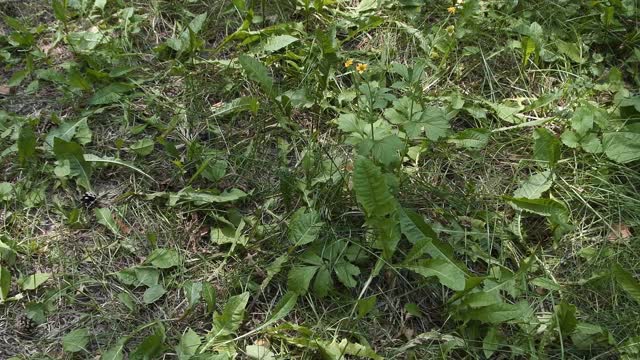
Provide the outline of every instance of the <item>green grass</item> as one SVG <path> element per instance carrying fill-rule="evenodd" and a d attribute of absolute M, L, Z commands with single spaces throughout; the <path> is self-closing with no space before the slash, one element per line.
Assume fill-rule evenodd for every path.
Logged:
<path fill-rule="evenodd" d="M 640 329 L 639 190 L 640 182 L 640 36 L 637 1 L 587 2 L 467 0 L 457 6 L 448 1 L 209 1 L 60 1 L 0 2 L 0 284 L 0 358 L 15 359 L 317 359 L 383 358 L 531 359 L 638 358 Z M 94 203 L 80 200 L 90 191 L 98 195 Z M 369 65 L 360 74 L 355 65 Z"/>

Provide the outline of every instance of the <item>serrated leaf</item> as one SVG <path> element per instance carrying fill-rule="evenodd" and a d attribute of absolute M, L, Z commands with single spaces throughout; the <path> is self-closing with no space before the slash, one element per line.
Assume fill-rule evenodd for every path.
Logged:
<path fill-rule="evenodd" d="M 148 305 L 153 303 L 161 298 L 167 292 L 161 284 L 157 284 L 150 287 L 146 290 L 145 291 L 143 295 L 143 302 Z"/>
<path fill-rule="evenodd" d="M 225 103 L 220 106 L 213 109 L 213 116 L 222 116 L 239 113 L 245 111 L 249 111 L 256 114 L 260 106 L 259 101 L 256 97 L 241 97 Z"/>
<path fill-rule="evenodd" d="M 465 273 L 463 272 L 457 267 L 444 259 L 435 258 L 433 259 L 423 260 L 414 264 L 401 266 L 404 268 L 415 272 L 426 277 L 437 276 L 441 284 L 446 286 L 455 291 L 462 291 L 465 287 Z"/>
<path fill-rule="evenodd" d="M 176 349 L 176 353 L 179 360 L 187 360 L 191 359 L 193 355 L 195 355 L 198 348 L 201 344 L 201 338 L 195 331 L 190 328 L 188 328 L 186 332 L 184 332 Z"/>
<path fill-rule="evenodd" d="M 111 212 L 108 208 L 98 208 L 94 210 L 96 218 L 98 223 L 104 226 L 108 229 L 115 235 L 119 235 L 120 233 L 119 229 L 115 221 Z"/>
<path fill-rule="evenodd" d="M 507 198 L 515 208 L 539 215 L 544 216 L 556 216 L 560 214 L 567 214 L 568 210 L 566 206 L 562 203 L 556 200 L 552 199 L 538 199 L 516 198 Z"/>
<path fill-rule="evenodd" d="M 54 142 L 53 151 L 59 161 L 68 160 L 72 176 L 76 177 L 76 183 L 87 190 L 91 190 L 90 179 L 92 169 L 89 163 L 84 158 L 84 152 L 81 146 L 74 142 L 68 142 L 59 138 L 54 138 Z"/>
<path fill-rule="evenodd" d="M 44 283 L 51 277 L 51 273 L 42 273 L 38 272 L 33 274 L 24 276 L 18 280 L 18 284 L 22 290 L 34 290 L 40 286 Z"/>
<path fill-rule="evenodd" d="M 613 269 L 613 275 L 618 284 L 635 300 L 640 303 L 640 283 L 634 278 L 632 274 L 623 269 L 619 264 L 614 264 Z"/>
<path fill-rule="evenodd" d="M 358 202 L 362 205 L 368 217 L 383 217 L 392 213 L 396 207 L 395 200 L 389 191 L 384 178 L 379 168 L 372 162 L 365 158 L 360 158 L 356 161 L 353 176 L 353 184 Z"/>
<path fill-rule="evenodd" d="M 521 198 L 536 199 L 540 198 L 545 191 L 549 190 L 553 182 L 554 177 L 549 169 L 543 172 L 534 174 L 529 177 L 526 181 L 522 183 L 518 189 L 514 193 L 514 198 Z"/>
<path fill-rule="evenodd" d="M 89 341 L 89 331 L 85 328 L 77 329 L 70 332 L 65 335 L 62 340 L 63 350 L 66 352 L 77 352 L 81 351 L 85 349 Z"/>
<path fill-rule="evenodd" d="M 322 228 L 323 224 L 318 213 L 314 210 L 298 209 L 293 215 L 289 224 L 288 239 L 294 246 L 298 246 L 310 243 L 316 240 L 318 237 Z"/>
<path fill-rule="evenodd" d="M 166 269 L 174 267 L 180 265 L 180 256 L 176 250 L 170 249 L 155 249 L 149 256 L 146 260 L 147 263 L 151 263 L 154 267 L 162 269 Z"/>
<path fill-rule="evenodd" d="M 258 60 L 252 57 L 246 55 L 242 55 L 237 59 L 249 78 L 250 79 L 258 83 L 262 88 L 268 95 L 273 95 L 273 80 L 270 75 L 267 67 Z"/>
<path fill-rule="evenodd" d="M 576 109 L 571 119 L 571 126 L 576 133 L 582 136 L 586 134 L 590 130 L 593 128 L 594 120 L 594 114 L 593 109 L 587 106 L 581 106 Z"/>
<path fill-rule="evenodd" d="M 309 285 L 313 277 L 320 267 L 318 266 L 300 266 L 292 268 L 289 272 L 288 277 L 287 287 L 289 291 L 292 291 L 302 295 L 308 291 Z"/>

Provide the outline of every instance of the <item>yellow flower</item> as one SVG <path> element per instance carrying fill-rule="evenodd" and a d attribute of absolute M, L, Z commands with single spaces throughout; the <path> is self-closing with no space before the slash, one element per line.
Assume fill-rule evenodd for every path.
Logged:
<path fill-rule="evenodd" d="M 447 33 L 448 33 L 450 37 L 451 36 L 453 35 L 455 31 L 455 26 L 453 25 L 451 25 L 449 26 L 445 29 Z"/>
<path fill-rule="evenodd" d="M 353 65 L 353 61 L 354 63 L 353 59 L 348 59 L 344 64 L 345 67 L 348 68 Z"/>
<path fill-rule="evenodd" d="M 367 70 L 368 66 L 367 64 L 361 63 L 356 65 L 356 69 L 359 74 L 361 74 L 365 72 Z"/>
<path fill-rule="evenodd" d="M 450 14 L 455 14 L 457 10 L 458 9 L 454 6 L 450 6 L 452 7 L 448 7 L 447 10 Z"/>

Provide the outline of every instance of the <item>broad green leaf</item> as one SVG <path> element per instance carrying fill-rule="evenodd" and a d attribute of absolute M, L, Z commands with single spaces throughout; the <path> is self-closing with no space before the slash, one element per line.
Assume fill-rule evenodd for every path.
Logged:
<path fill-rule="evenodd" d="M 561 53 L 569 57 L 572 61 L 577 63 L 582 64 L 586 62 L 586 60 L 582 53 L 580 44 L 575 43 L 571 43 L 560 40 L 556 40 L 555 43 L 560 53 Z"/>
<path fill-rule="evenodd" d="M 360 158 L 356 161 L 353 176 L 353 185 L 358 202 L 362 205 L 368 217 L 383 217 L 392 213 L 396 208 L 395 200 L 389 191 L 384 178 L 379 168 L 372 162 L 365 158 Z"/>
<path fill-rule="evenodd" d="M 402 267 L 415 272 L 426 277 L 434 276 L 438 277 L 440 283 L 456 291 L 462 291 L 465 287 L 465 273 L 461 271 L 458 267 L 447 261 L 439 258 L 435 258 L 433 259 L 423 260 L 411 265 L 403 265 Z"/>
<path fill-rule="evenodd" d="M 266 267 L 267 275 L 260 285 L 261 289 L 264 290 L 276 274 L 280 273 L 282 269 L 282 265 L 288 261 L 288 254 L 283 254 L 277 258 Z"/>
<path fill-rule="evenodd" d="M 563 336 L 565 337 L 571 334 L 575 330 L 577 323 L 576 316 L 576 306 L 570 304 L 565 301 L 561 301 L 560 304 L 555 307 L 554 318 L 557 323 L 558 328 Z"/>
<path fill-rule="evenodd" d="M 249 291 L 244 293 L 230 297 L 227 301 L 221 314 L 215 313 L 213 323 L 212 333 L 216 335 L 214 338 L 229 335 L 235 332 L 240 326 L 244 318 L 245 310 L 250 295 Z"/>
<path fill-rule="evenodd" d="M 363 318 L 367 315 L 374 309 L 377 302 L 377 297 L 378 296 L 374 295 L 367 298 L 362 299 L 358 300 L 357 304 L 358 312 L 358 318 Z"/>
<path fill-rule="evenodd" d="M 176 353 L 179 360 L 187 360 L 191 359 L 193 355 L 195 355 L 198 348 L 201 344 L 201 338 L 195 331 L 190 328 L 188 328 L 186 332 L 184 332 L 176 349 Z"/>
<path fill-rule="evenodd" d="M 480 128 L 473 128 L 471 129 L 467 129 L 460 132 L 449 138 L 446 142 L 454 144 L 459 147 L 463 148 L 467 148 L 477 150 L 484 149 L 482 148 L 486 147 L 489 141 L 491 133 L 488 129 Z"/>
<path fill-rule="evenodd" d="M 577 323 L 575 331 L 571 335 L 571 341 L 579 350 L 590 350 L 597 344 L 607 344 L 611 345 L 615 344 L 615 341 L 611 335 L 600 326 L 583 322 Z"/>
<path fill-rule="evenodd" d="M 53 0 L 52 3 L 52 7 L 54 12 L 54 16 L 59 20 L 64 22 L 67 18 L 66 4 L 67 0 Z"/>
<path fill-rule="evenodd" d="M 215 203 L 223 203 L 235 201 L 246 197 L 247 195 L 244 191 L 237 189 L 226 190 L 219 194 L 215 194 L 210 192 L 197 190 L 188 187 L 176 193 L 170 193 L 168 205 L 170 206 L 174 206 L 178 204 L 178 202 L 191 202 L 197 206 Z M 152 195 L 165 195 L 165 193 L 160 193 Z"/>
<path fill-rule="evenodd" d="M 592 108 L 587 106 L 581 106 L 576 109 L 571 119 L 571 126 L 575 132 L 579 135 L 583 136 L 590 130 L 593 128 L 594 120 L 594 112 Z"/>
<path fill-rule="evenodd" d="M 14 87 L 20 85 L 29 73 L 30 72 L 26 69 L 24 70 L 16 71 L 12 76 L 7 83 L 7 86 L 12 87 Z"/>
<path fill-rule="evenodd" d="M 154 149 L 155 144 L 153 140 L 148 138 L 146 138 L 138 141 L 132 145 L 131 145 L 130 149 L 137 154 L 141 156 L 146 156 L 152 153 Z"/>
<path fill-rule="evenodd" d="M 435 141 L 446 136 L 450 127 L 449 116 L 443 107 L 428 106 L 423 111 L 421 116 L 419 125 L 424 131 L 427 138 L 432 141 Z"/>
<path fill-rule="evenodd" d="M 376 137 L 375 141 L 367 138 L 363 140 L 357 145 L 358 153 L 364 156 L 371 154 L 375 160 L 384 165 L 389 165 L 400 162 L 402 153 L 404 152 L 405 144 L 397 135 L 389 135 L 382 138 Z"/>
<path fill-rule="evenodd" d="M 0 265 L 0 303 L 4 302 L 7 300 L 11 285 L 11 274 L 7 268 L 3 266 Z"/>
<path fill-rule="evenodd" d="M 137 307 L 136 303 L 132 296 L 129 293 L 125 292 L 120 292 L 117 296 L 118 300 L 124 305 L 132 312 L 136 311 Z"/>
<path fill-rule="evenodd" d="M 131 85 L 127 84 L 119 83 L 112 83 L 98 90 L 89 100 L 89 105 L 107 105 L 115 103 L 119 101 L 123 95 L 131 90 Z"/>
<path fill-rule="evenodd" d="M 206 309 L 207 313 L 210 313 L 214 311 L 216 303 L 217 297 L 217 295 L 216 288 L 211 285 L 210 283 L 204 281 L 203 286 L 202 296 L 205 301 L 206 305 Z"/>
<path fill-rule="evenodd" d="M 146 304 L 151 304 L 160 299 L 167 292 L 161 284 L 157 284 L 150 287 L 144 292 L 143 297 L 143 302 Z"/>
<path fill-rule="evenodd" d="M 246 224 L 242 219 L 236 228 L 231 225 L 223 226 L 219 228 L 211 228 L 210 237 L 211 241 L 216 244 L 221 245 L 226 244 L 230 244 L 234 245 L 239 244 L 243 246 L 247 246 L 248 239 L 243 233 Z"/>
<path fill-rule="evenodd" d="M 319 268 L 319 266 L 299 266 L 292 268 L 289 272 L 288 277 L 288 281 L 287 286 L 289 291 L 292 291 L 302 295 L 308 291 L 309 285 L 313 277 Z"/>
<path fill-rule="evenodd" d="M 594 154 L 598 154 L 603 152 L 603 147 L 601 142 L 597 135 L 593 133 L 589 133 L 583 137 L 580 142 L 581 147 L 587 152 Z"/>
<path fill-rule="evenodd" d="M 483 340 L 483 352 L 486 358 L 490 359 L 493 354 L 500 348 L 503 343 L 499 331 L 496 327 L 490 327 L 486 335 Z"/>
<path fill-rule="evenodd" d="M 331 277 L 331 271 L 325 266 L 321 266 L 317 272 L 313 284 L 313 292 L 318 296 L 322 298 L 328 295 L 330 289 L 333 288 L 333 281 Z"/>
<path fill-rule="evenodd" d="M 339 343 L 335 340 L 331 342 L 325 341 L 316 341 L 323 359 L 328 360 L 344 360 L 346 355 L 361 357 L 376 360 L 381 360 L 384 358 L 377 354 L 374 350 L 367 346 L 356 343 L 351 343 L 346 338 L 339 342 Z"/>
<path fill-rule="evenodd" d="M 164 343 L 166 336 L 164 327 L 159 323 L 156 327 L 153 334 L 146 337 L 135 349 L 129 356 L 129 360 L 146 360 L 157 359 L 162 353 L 165 347 Z"/>
<path fill-rule="evenodd" d="M 146 260 L 146 263 L 151 263 L 154 267 L 162 269 L 166 269 L 181 265 L 180 264 L 180 256 L 176 250 L 170 249 L 155 249 L 148 257 Z"/>
<path fill-rule="evenodd" d="M 296 211 L 289 222 L 289 227 L 288 236 L 289 240 L 294 246 L 298 246 L 310 243 L 317 239 L 324 224 L 320 219 L 319 214 L 314 210 L 308 210 L 301 208 Z"/>
<path fill-rule="evenodd" d="M 159 270 L 153 267 L 147 266 L 136 266 L 133 270 L 136 281 L 149 287 L 157 285 L 159 280 L 160 272 Z M 133 284 L 138 285 L 135 281 Z"/>
<path fill-rule="evenodd" d="M 12 183 L 6 182 L 0 182 L 0 201 L 6 201 L 10 200 L 14 198 L 14 187 Z"/>
<path fill-rule="evenodd" d="M 94 211 L 98 223 L 104 226 L 108 229 L 115 235 L 119 235 L 120 233 L 119 229 L 115 221 L 111 212 L 108 208 L 96 208 Z"/>
<path fill-rule="evenodd" d="M 267 67 L 258 60 L 252 57 L 246 55 L 242 55 L 237 59 L 249 78 L 250 79 L 258 83 L 262 87 L 263 91 L 269 95 L 273 95 L 273 80 L 270 75 Z"/>
<path fill-rule="evenodd" d="M 264 51 L 269 53 L 278 51 L 284 48 L 293 43 L 298 41 L 297 38 L 290 35 L 277 35 L 271 37 L 267 39 L 262 47 Z"/>
<path fill-rule="evenodd" d="M 527 180 L 523 182 L 520 186 L 514 193 L 514 198 L 521 198 L 536 199 L 540 198 L 545 191 L 549 190 L 553 182 L 554 177 L 549 169 L 546 171 L 542 172 L 531 175 Z"/>
<path fill-rule="evenodd" d="M 85 328 L 77 329 L 70 332 L 65 335 L 62 340 L 63 350 L 66 352 L 78 352 L 86 349 L 86 347 L 89 342 L 89 331 Z"/>
<path fill-rule="evenodd" d="M 248 345 L 245 349 L 246 354 L 249 359 L 256 360 L 276 360 L 276 356 L 267 347 L 259 345 Z"/>
<path fill-rule="evenodd" d="M 423 251 L 426 252 L 434 258 L 444 260 L 454 266 L 462 273 L 467 273 L 466 267 L 454 258 L 454 249 L 447 243 L 443 242 L 438 239 L 437 235 L 419 214 L 407 209 L 401 208 L 400 212 L 400 218 L 401 230 L 408 240 L 420 248 L 411 251 L 407 259 L 408 261 L 412 257 L 417 258 Z"/>
<path fill-rule="evenodd" d="M 552 166 L 560 159 L 560 141 L 548 130 L 544 128 L 537 128 L 534 133 L 534 158 L 537 160 L 547 162 Z"/>
<path fill-rule="evenodd" d="M 461 316 L 463 320 L 477 320 L 486 323 L 496 324 L 516 320 L 520 322 L 526 321 L 526 320 L 531 314 L 531 310 L 528 303 L 525 300 L 516 304 L 501 303 L 475 309 L 470 309 L 462 313 Z"/>
<path fill-rule="evenodd" d="M 196 282 L 188 281 L 184 283 L 183 289 L 189 305 L 189 308 L 193 308 L 194 306 L 198 304 L 201 298 L 203 289 L 203 284 L 200 282 Z"/>
<path fill-rule="evenodd" d="M 48 133 L 45 141 L 49 146 L 53 147 L 55 138 L 59 138 L 66 141 L 70 141 L 75 138 L 82 145 L 89 143 L 91 141 L 92 135 L 91 131 L 88 126 L 87 118 L 82 118 L 76 121 L 72 121 L 64 122 L 59 126 Z"/>
<path fill-rule="evenodd" d="M 115 345 L 108 349 L 100 358 L 100 360 L 124 360 L 124 348 L 129 338 L 125 336 L 118 339 Z"/>
<path fill-rule="evenodd" d="M 567 129 L 562 133 L 561 138 L 562 143 L 568 147 L 573 148 L 577 148 L 580 144 L 580 136 L 574 131 L 570 129 Z"/>
<path fill-rule="evenodd" d="M 342 260 L 335 264 L 333 269 L 338 279 L 342 284 L 348 288 L 352 288 L 356 287 L 358 283 L 356 278 L 360 273 L 360 269 L 356 266 L 346 261 Z"/>
<path fill-rule="evenodd" d="M 640 303 L 640 282 L 634 278 L 632 274 L 623 269 L 619 264 L 614 264 L 612 273 L 615 279 L 620 286 L 635 300 Z"/>
<path fill-rule="evenodd" d="M 87 52 L 95 49 L 99 45 L 107 40 L 107 36 L 96 29 L 95 31 L 82 31 L 69 33 L 67 36 L 67 39 L 75 51 L 83 52 Z"/>
<path fill-rule="evenodd" d="M 31 126 L 23 126 L 20 130 L 18 139 L 17 143 L 18 147 L 18 154 L 19 160 L 22 165 L 26 165 L 27 161 L 34 157 L 36 150 L 36 136 Z"/>
<path fill-rule="evenodd" d="M 562 203 L 556 200 L 552 199 L 538 199 L 516 198 L 507 198 L 508 202 L 509 200 L 515 208 L 539 215 L 544 216 L 556 216 L 560 214 L 567 214 L 568 210 L 566 206 Z"/>
<path fill-rule="evenodd" d="M 273 323 L 282 319 L 290 313 L 296 305 L 298 297 L 298 293 L 290 291 L 285 294 L 275 306 L 271 313 L 270 317 L 266 320 L 263 326 Z"/>
<path fill-rule="evenodd" d="M 234 114 L 246 111 L 249 111 L 256 114 L 260 106 L 258 98 L 254 97 L 250 97 L 241 97 L 225 103 L 220 106 L 213 109 L 213 116 L 223 116 L 231 114 Z"/>
<path fill-rule="evenodd" d="M 92 169 L 89 163 L 84 158 L 84 152 L 81 146 L 74 142 L 68 142 L 59 138 L 54 138 L 54 142 L 53 151 L 59 161 L 67 160 L 69 164 L 72 176 L 76 177 L 76 183 L 87 190 L 91 190 L 90 180 Z"/>
<path fill-rule="evenodd" d="M 608 132 L 603 134 L 603 138 L 602 145 L 605 153 L 609 159 L 619 163 L 628 163 L 640 159 L 640 132 L 630 131 L 630 129 L 624 129 L 619 132 Z"/>
<path fill-rule="evenodd" d="M 34 290 L 40 286 L 44 283 L 51 277 L 51 273 L 42 273 L 38 272 L 33 274 L 24 276 L 18 280 L 18 284 L 22 290 Z"/>
<path fill-rule="evenodd" d="M 95 0 L 93 6 L 93 8 L 97 9 L 104 10 L 105 5 L 106 7 L 107 0 Z"/>

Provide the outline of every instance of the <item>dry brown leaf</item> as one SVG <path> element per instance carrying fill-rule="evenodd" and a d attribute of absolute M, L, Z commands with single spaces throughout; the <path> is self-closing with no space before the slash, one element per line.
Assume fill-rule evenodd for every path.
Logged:
<path fill-rule="evenodd" d="M 629 239 L 632 235 L 631 230 L 628 226 L 622 223 L 618 223 L 611 226 L 611 231 L 607 237 L 608 240 L 613 242 L 620 241 L 625 241 Z"/>
<path fill-rule="evenodd" d="M 0 95 L 10 95 L 11 93 L 11 88 L 8 86 L 4 85 L 0 85 Z"/>

